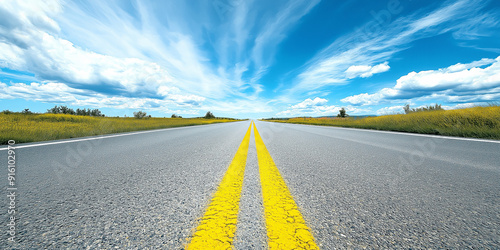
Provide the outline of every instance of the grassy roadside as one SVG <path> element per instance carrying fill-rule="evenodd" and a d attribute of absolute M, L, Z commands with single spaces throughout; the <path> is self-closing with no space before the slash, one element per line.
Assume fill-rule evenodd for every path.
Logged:
<path fill-rule="evenodd" d="M 294 118 L 286 120 L 267 120 L 275 122 L 303 124 L 345 127 L 370 129 L 395 131 L 428 134 L 493 139 L 500 139 L 500 106 L 490 106 L 488 107 L 476 107 L 463 109 L 420 112 L 405 114 L 378 116 L 380 117 L 369 117 L 360 119 L 344 118 L 334 118 L 330 119 L 322 118 Z"/>
<path fill-rule="evenodd" d="M 230 119 L 213 119 L 191 118 L 147 118 L 142 119 L 109 117 L 94 117 L 59 114 L 22 114 L 18 113 L 10 114 L 0 114 L 0 145 L 5 145 L 10 140 L 14 140 L 19 143 L 53 140 L 106 134 L 135 131 L 197 125 L 238 121 Z"/>

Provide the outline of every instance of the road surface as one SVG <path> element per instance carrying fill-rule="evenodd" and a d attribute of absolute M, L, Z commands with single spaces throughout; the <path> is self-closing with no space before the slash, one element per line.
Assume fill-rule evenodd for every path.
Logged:
<path fill-rule="evenodd" d="M 500 248 L 500 143 L 483 140 L 472 140 L 364 130 L 275 123 L 254 121 L 260 137 L 256 137 L 250 121 L 121 134 L 116 136 L 15 145 L 16 164 L 15 191 L 8 191 L 7 151 L 4 146 L 0 147 L 3 170 L 2 184 L 4 195 L 0 202 L 3 236 L 0 240 L 0 248 L 24 249 L 29 248 L 120 248 L 129 249 L 149 247 L 168 249 L 181 249 L 189 246 L 197 234 L 209 208 L 215 206 L 211 199 L 223 189 L 222 179 L 228 177 L 229 168 L 245 143 L 249 146 L 243 159 L 247 161 L 241 169 L 241 190 L 235 189 L 240 200 L 230 208 L 237 211 L 235 235 L 229 242 L 237 249 L 265 249 L 269 246 L 280 246 L 267 236 L 271 226 L 266 220 L 280 211 L 272 209 L 263 195 L 270 192 L 269 185 L 281 178 L 285 189 L 274 192 L 278 195 L 289 192 L 287 209 L 293 209 L 293 203 L 300 212 L 289 223 L 304 221 L 304 232 L 310 232 L 310 246 L 323 249 L 342 248 Z M 10 204 L 9 192 L 15 192 L 15 242 L 9 242 Z M 262 176 L 265 151 L 269 156 L 269 172 L 274 165 L 279 171 L 278 175 Z"/>

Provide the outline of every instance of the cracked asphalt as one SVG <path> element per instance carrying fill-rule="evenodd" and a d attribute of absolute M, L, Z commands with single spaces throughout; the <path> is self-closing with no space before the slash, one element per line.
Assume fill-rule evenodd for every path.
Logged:
<path fill-rule="evenodd" d="M 346 248 L 500 248 L 500 143 L 459 140 L 339 128 L 260 122 L 256 120 L 256 125 L 265 144 L 313 235 L 318 246 L 323 249 Z M 2 232 L 0 249 L 60 248 L 75 249 L 115 248 L 128 249 L 158 248 L 169 249 L 183 249 L 194 231 L 235 154 L 251 121 L 239 122 L 160 130 L 155 132 L 94 140 L 16 149 L 18 195 L 17 200 L 16 243 L 7 242 L 8 200 L 5 194 L 0 201 Z M 267 249 L 266 229 L 254 137 L 250 141 L 234 244 L 236 249 Z M 2 165 L 6 168 L 7 152 L 1 149 L 0 158 L 5 160 Z M 7 186 L 7 170 L 2 185 L 4 191 Z"/>

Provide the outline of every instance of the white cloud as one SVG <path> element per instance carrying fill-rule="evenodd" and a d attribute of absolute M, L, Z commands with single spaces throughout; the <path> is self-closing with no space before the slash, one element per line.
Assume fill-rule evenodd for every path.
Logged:
<path fill-rule="evenodd" d="M 269 112 L 273 109 L 265 103 L 257 102 L 241 99 L 226 102 L 210 101 L 206 101 L 205 98 L 193 95 L 184 95 L 176 94 L 180 90 L 169 88 L 161 88 L 168 97 L 168 99 L 162 99 L 139 97 L 108 96 L 98 93 L 89 93 L 89 91 L 69 87 L 66 84 L 53 82 L 41 83 L 34 82 L 29 84 L 21 83 L 17 83 L 10 85 L 0 82 L 0 99 L 20 99 L 77 106 L 78 107 L 86 107 L 124 109 L 129 109 L 157 111 L 164 113 L 171 113 L 189 115 L 200 115 L 208 110 L 212 111 L 218 115 L 221 113 L 228 113 L 232 115 L 251 114 L 256 114 Z"/>
<path fill-rule="evenodd" d="M 489 65 L 495 62 L 496 61 L 495 59 L 483 58 L 483 59 L 466 64 L 458 63 L 454 65 L 448 67 L 447 70 L 449 72 L 457 72 L 472 68 L 486 66 L 484 65 Z"/>
<path fill-rule="evenodd" d="M 315 99 L 311 99 L 309 98 L 298 104 L 292 106 L 293 109 L 303 109 L 312 108 L 316 106 L 320 106 L 325 104 L 329 101 L 328 100 L 317 97 Z"/>
<path fill-rule="evenodd" d="M 220 102 L 212 102 L 204 104 L 201 108 L 203 110 L 209 110 L 218 113 L 223 113 L 230 114 L 235 116 L 244 114 L 251 115 L 257 115 L 270 112 L 273 110 L 273 107 L 268 105 L 268 103 L 258 102 L 251 100 L 240 99 L 236 99 L 236 100 Z"/>
<path fill-rule="evenodd" d="M 56 19 L 60 21 L 63 33 L 71 37 L 73 41 L 83 47 L 87 47 L 96 52 L 117 57 L 125 55 L 136 58 L 153 61 L 167 70 L 174 79 L 173 84 L 182 90 L 211 99 L 230 99 L 239 98 L 256 100 L 263 87 L 258 81 L 273 62 L 274 55 L 278 45 L 284 39 L 289 28 L 317 4 L 319 0 L 305 2 L 296 0 L 276 5 L 285 7 L 277 11 L 273 8 L 266 8 L 261 1 L 232 1 L 226 2 L 201 1 L 195 5 L 182 1 L 173 3 L 162 1 L 153 2 L 141 1 L 133 3 L 134 11 L 126 11 L 114 2 L 106 1 L 95 1 L 65 5 L 64 15 Z M 80 20 L 86 20 L 83 24 Z"/>
<path fill-rule="evenodd" d="M 21 1 L 7 1 L 6 5 L 0 6 L 1 12 L 10 14 L 6 17 L 14 19 L 0 18 L 0 37 L 4 37 L 0 41 L 0 66 L 22 71 L 34 73 L 37 78 L 47 81 L 63 82 L 72 88 L 85 89 L 104 94 L 114 96 L 125 95 L 129 96 L 157 98 L 161 97 L 170 98 L 165 92 L 166 87 L 179 91 L 179 87 L 173 87 L 175 80 L 167 71 L 158 64 L 135 58 L 121 58 L 100 54 L 82 49 L 67 40 L 56 37 L 60 26 L 50 17 L 60 12 L 61 6 L 58 1 L 49 1 L 45 3 L 36 0 L 33 5 Z M 172 99 L 184 101 L 186 95 L 175 94 Z M 201 102 L 204 98 L 188 94 L 191 98 Z M 16 25 L 4 25 L 7 21 Z"/>
<path fill-rule="evenodd" d="M 453 32 L 453 36 L 457 39 L 468 40 L 474 40 L 483 37 L 492 35 L 492 28 L 496 28 L 500 27 L 500 21 L 499 21 L 496 13 L 490 11 L 490 12 L 479 14 L 462 23 L 461 27 L 457 31 Z"/>
<path fill-rule="evenodd" d="M 387 61 L 383 63 L 374 66 L 364 65 L 353 65 L 348 68 L 345 72 L 346 73 L 346 77 L 350 79 L 358 77 L 365 78 L 371 77 L 375 74 L 384 72 L 388 71 L 390 68 Z"/>
<path fill-rule="evenodd" d="M 200 97 L 194 96 L 174 95 L 167 99 L 144 98 L 136 97 L 125 97 L 117 96 L 111 97 L 98 93 L 90 93 L 86 90 L 72 88 L 62 83 L 51 82 L 43 83 L 38 83 L 34 82 L 30 84 L 18 83 L 10 85 L 0 82 L 0 99 L 13 99 L 17 98 L 50 103 L 63 103 L 68 105 L 97 107 L 100 108 L 105 107 L 123 109 L 140 109 L 155 110 L 163 112 L 170 112 L 174 109 L 183 109 L 182 114 L 193 113 L 193 110 L 197 108 L 204 99 L 199 99 Z"/>
<path fill-rule="evenodd" d="M 266 1 L 236 1 L 227 3 L 222 3 L 224 9 L 217 14 L 224 14 L 223 18 L 229 18 L 228 22 L 225 22 L 217 26 L 220 28 L 209 27 L 217 39 L 211 42 L 217 52 L 218 67 L 219 75 L 229 79 L 243 92 L 247 92 L 250 88 L 255 92 L 251 95 L 241 96 L 249 99 L 256 100 L 259 93 L 263 91 L 263 85 L 258 83 L 261 78 L 268 73 L 268 70 L 274 62 L 274 58 L 279 45 L 287 36 L 287 32 L 304 16 L 321 1 L 317 0 L 307 1 L 294 0 L 290 1 L 277 0 L 273 3 L 282 7 L 278 10 L 267 7 Z"/>
<path fill-rule="evenodd" d="M 309 98 L 295 105 L 290 106 L 289 108 L 276 114 L 278 116 L 329 116 L 333 116 L 337 115 L 342 107 L 337 106 L 333 105 L 327 105 L 328 101 L 329 100 L 317 97 L 313 99 Z M 368 113 L 372 111 L 369 109 L 364 109 L 351 106 L 346 106 L 348 107 L 343 107 L 346 109 L 348 114 L 353 114 Z"/>
<path fill-rule="evenodd" d="M 264 25 L 261 31 L 254 41 L 255 45 L 252 51 L 252 57 L 256 67 L 260 69 L 264 69 L 271 64 L 273 56 L 269 57 L 269 52 L 274 53 L 274 49 L 269 50 L 269 48 L 275 48 L 286 36 L 285 32 L 294 24 L 320 2 L 319 0 L 305 1 L 299 1 L 296 0 L 287 2 L 284 8 L 277 13 L 273 14 L 273 18 Z"/>
<path fill-rule="evenodd" d="M 2 77 L 19 80 L 22 81 L 37 81 L 37 79 L 33 76 L 32 75 L 19 72 L 8 72 L 2 71 L 0 68 L 0 77 Z"/>
<path fill-rule="evenodd" d="M 377 115 L 384 115 L 399 114 L 404 113 L 404 106 L 400 105 L 398 106 L 394 106 L 386 107 L 379 109 L 376 111 Z"/>
<path fill-rule="evenodd" d="M 339 107 L 326 105 L 328 100 L 321 98 L 317 97 L 313 99 L 309 98 L 295 105 L 290 106 L 287 110 L 281 111 L 275 115 L 282 116 L 305 116 L 305 115 L 309 116 L 328 115 L 326 114 L 332 115 L 337 112 L 340 108 Z"/>
<path fill-rule="evenodd" d="M 447 105 L 442 106 L 442 108 L 448 110 L 457 109 L 470 108 L 475 106 L 479 106 L 475 103 L 459 103 L 461 104 L 457 104 L 452 106 L 445 106 Z"/>
<path fill-rule="evenodd" d="M 343 99 L 341 99 L 342 102 L 349 103 L 355 105 L 372 105 L 379 104 L 379 102 L 383 99 L 387 97 L 393 97 L 397 95 L 398 94 L 397 90 L 396 90 L 389 88 L 385 88 L 374 94 L 370 94 L 366 93 L 356 95 L 347 97 Z"/>
<path fill-rule="evenodd" d="M 8 99 L 21 98 L 29 100 L 37 101 L 58 102 L 71 102 L 76 100 L 75 96 L 84 95 L 86 91 L 71 88 L 64 84 L 60 83 L 50 83 L 42 84 L 34 82 L 30 84 L 18 83 L 12 85 L 8 85 L 4 83 L 0 82 L 0 99 Z"/>
<path fill-rule="evenodd" d="M 322 88 L 326 86 L 347 84 L 353 77 L 369 77 L 374 73 L 387 71 L 390 67 L 382 62 L 388 62 L 394 54 L 409 47 L 411 42 L 420 39 L 463 29 L 467 22 L 474 20 L 486 4 L 480 1 L 459 0 L 461 1 L 447 1 L 439 8 L 428 14 L 417 13 L 409 16 L 398 17 L 393 15 L 388 18 L 394 20 L 389 23 L 378 23 L 378 20 L 373 20 L 354 32 L 339 38 L 320 52 L 305 65 L 306 69 L 296 77 L 297 82 L 290 90 L 291 94 Z M 489 13 L 488 17 L 493 18 L 493 14 Z M 371 65 L 378 65 L 375 69 Z"/>
<path fill-rule="evenodd" d="M 49 82 L 64 83 L 68 88 L 84 90 L 88 95 L 100 94 L 100 98 L 116 98 L 127 97 L 158 99 L 175 102 L 180 105 L 188 104 L 205 105 L 227 109 L 225 103 L 243 103 L 247 101 L 259 102 L 259 95 L 265 87 L 257 82 L 271 65 L 277 48 L 292 27 L 317 4 L 319 0 L 305 2 L 297 0 L 275 4 L 279 9 L 268 7 L 258 1 L 235 1 L 221 9 L 212 1 L 201 1 L 195 5 L 187 2 L 143 1 L 130 2 L 93 0 L 81 2 L 51 0 L 43 1 L 21 1 L 7 0 L 0 5 L 0 67 L 34 74 L 36 79 L 45 84 Z M 259 105 L 266 106 L 264 99 Z"/>
<path fill-rule="evenodd" d="M 358 105 L 371 105 L 378 104 L 382 102 L 397 99 L 412 99 L 416 98 L 425 99 L 436 99 L 448 102 L 456 103 L 461 102 L 485 102 L 499 100 L 494 98 L 500 97 L 500 56 L 495 59 L 484 59 L 467 64 L 457 64 L 442 69 L 417 72 L 412 72 L 399 78 L 395 86 L 391 88 L 385 88 L 373 94 L 369 94 L 365 93 L 347 97 L 341 100 L 343 102 Z M 481 66 L 488 66 L 483 68 Z"/>

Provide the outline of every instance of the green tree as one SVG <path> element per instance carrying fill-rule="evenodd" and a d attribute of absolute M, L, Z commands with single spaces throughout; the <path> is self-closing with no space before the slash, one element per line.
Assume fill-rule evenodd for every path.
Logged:
<path fill-rule="evenodd" d="M 66 107 L 68 106 L 62 106 L 64 105 L 58 106 L 56 104 L 56 106 L 52 108 L 47 110 L 48 113 L 59 114 L 68 114 L 75 115 L 76 113 L 73 109 Z"/>
<path fill-rule="evenodd" d="M 347 116 L 345 108 L 341 108 L 339 111 L 339 115 L 338 113 L 337 117 L 342 117 L 343 118 Z"/>
<path fill-rule="evenodd" d="M 208 111 L 204 117 L 206 119 L 214 119 L 215 117 L 212 112 Z"/>
<path fill-rule="evenodd" d="M 57 106 L 55 106 L 52 108 L 47 110 L 47 113 L 60 114 L 61 112 L 60 108 L 56 105 Z"/>
<path fill-rule="evenodd" d="M 94 109 L 90 111 L 90 116 L 104 116 L 104 114 L 102 114 L 102 112 L 98 109 Z"/>

